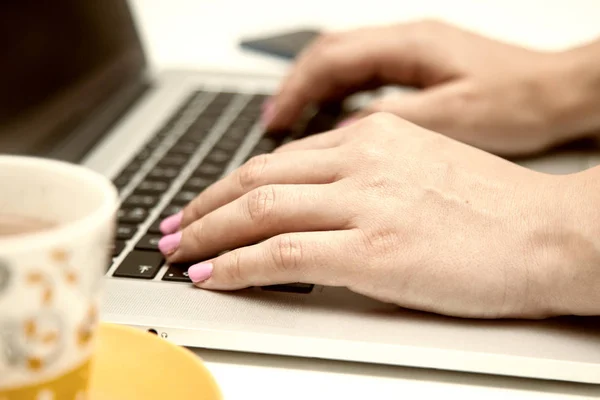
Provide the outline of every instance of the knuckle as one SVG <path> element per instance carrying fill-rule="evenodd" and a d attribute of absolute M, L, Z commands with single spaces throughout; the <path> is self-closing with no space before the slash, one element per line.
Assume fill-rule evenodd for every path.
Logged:
<path fill-rule="evenodd" d="M 191 239 L 192 239 L 194 243 L 202 243 L 204 239 L 202 235 L 204 231 L 203 226 L 203 222 L 201 219 L 190 225 L 189 230 L 191 234 Z"/>
<path fill-rule="evenodd" d="M 419 34 L 433 34 L 438 32 L 446 26 L 446 24 L 439 20 L 431 18 L 424 18 L 412 24 L 412 28 L 416 30 Z"/>
<path fill-rule="evenodd" d="M 369 176 L 364 178 L 362 182 L 364 188 L 373 189 L 377 191 L 384 192 L 392 187 L 392 182 L 387 176 L 383 175 L 375 175 Z"/>
<path fill-rule="evenodd" d="M 238 250 L 234 250 L 228 252 L 222 256 L 224 259 L 225 268 L 220 268 L 224 275 L 223 278 L 229 282 L 237 282 L 243 280 L 243 271 L 240 253 Z"/>
<path fill-rule="evenodd" d="M 301 265 L 304 256 L 303 249 L 301 242 L 298 238 L 291 234 L 287 234 L 283 235 L 280 235 L 273 239 L 271 251 L 274 261 L 275 267 L 285 270 L 296 269 Z"/>
<path fill-rule="evenodd" d="M 383 111 L 376 111 L 364 119 L 366 123 L 367 123 L 371 126 L 376 127 L 386 127 L 391 125 L 393 126 L 398 124 L 399 120 L 397 116 L 392 113 Z"/>
<path fill-rule="evenodd" d="M 360 229 L 361 237 L 361 244 L 367 253 L 364 254 L 375 254 L 381 256 L 388 256 L 398 251 L 400 246 L 399 243 L 398 232 L 394 229 L 382 226 L 377 228 L 365 230 Z"/>
<path fill-rule="evenodd" d="M 270 154 L 262 154 L 253 157 L 240 167 L 237 176 L 239 185 L 245 193 L 246 192 L 260 186 L 261 179 L 263 175 L 270 157 Z"/>
<path fill-rule="evenodd" d="M 252 221 L 259 222 L 266 220 L 271 216 L 274 209 L 275 197 L 276 197 L 274 186 L 269 185 L 263 186 L 253 190 L 247 195 L 247 212 L 249 217 Z"/>
<path fill-rule="evenodd" d="M 343 40 L 344 34 L 340 32 L 328 32 L 321 34 L 316 40 L 315 44 L 320 47 L 321 46 L 326 46 L 338 43 L 342 40 Z"/>

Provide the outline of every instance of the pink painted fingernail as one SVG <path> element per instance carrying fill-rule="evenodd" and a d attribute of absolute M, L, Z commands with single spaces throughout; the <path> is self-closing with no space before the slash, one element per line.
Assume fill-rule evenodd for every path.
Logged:
<path fill-rule="evenodd" d="M 344 120 L 343 120 L 336 125 L 336 128 L 340 128 L 348 126 L 353 123 L 358 119 L 354 117 L 352 117 Z"/>
<path fill-rule="evenodd" d="M 188 270 L 188 274 L 190 279 L 195 283 L 203 282 L 210 278 L 212 274 L 213 268 L 213 264 L 209 262 L 202 262 L 204 263 L 199 263 L 191 266 Z"/>
<path fill-rule="evenodd" d="M 169 255 L 175 252 L 179 246 L 181 241 L 182 236 L 182 232 L 178 232 L 173 234 L 168 235 L 161 238 L 158 244 L 159 250 L 165 255 Z"/>
<path fill-rule="evenodd" d="M 180 228 L 183 216 L 183 212 L 182 211 L 170 216 L 163 220 L 160 224 L 160 231 L 165 235 L 171 234 L 175 232 Z"/>
<path fill-rule="evenodd" d="M 264 126 L 268 126 L 271 122 L 274 116 L 275 112 L 275 107 L 274 102 L 270 99 L 263 104 L 262 116 L 261 117 L 261 122 Z"/>

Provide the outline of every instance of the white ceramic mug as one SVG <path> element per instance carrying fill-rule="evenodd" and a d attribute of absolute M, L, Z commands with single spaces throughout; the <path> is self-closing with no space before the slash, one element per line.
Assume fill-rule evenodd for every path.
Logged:
<path fill-rule="evenodd" d="M 42 220 L 54 224 L 49 229 L 18 235 L 0 236 L 0 400 L 74 400 L 85 399 L 95 332 L 97 325 L 103 276 L 109 262 L 109 249 L 114 234 L 118 195 L 113 185 L 101 175 L 77 165 L 37 158 L 0 155 L 0 215 L 17 216 Z"/>

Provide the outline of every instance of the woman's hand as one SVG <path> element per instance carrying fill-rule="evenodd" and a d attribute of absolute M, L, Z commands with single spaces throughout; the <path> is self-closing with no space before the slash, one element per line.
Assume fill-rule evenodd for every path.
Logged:
<path fill-rule="evenodd" d="M 560 295 L 555 289 L 558 273 L 554 266 L 559 253 L 552 247 L 561 244 L 552 240 L 562 214 L 557 207 L 559 177 L 540 174 L 407 122 L 390 114 L 378 113 L 345 127 L 287 144 L 272 154 L 256 157 L 200 194 L 183 212 L 164 221 L 161 227 L 166 235 L 159 246 L 170 262 L 203 261 L 189 268 L 189 277 L 201 288 L 227 290 L 282 283 L 301 282 L 346 287 L 356 292 L 405 307 L 464 317 L 543 317 L 561 312 Z M 233 250 L 211 259 L 206 259 L 228 249 Z"/>
<path fill-rule="evenodd" d="M 384 84 L 396 84 L 424 89 L 416 92 L 376 101 L 356 117 L 380 111 L 393 113 L 414 123 L 490 152 L 508 156 L 535 153 L 574 138 L 589 126 L 582 125 L 577 110 L 585 100 L 579 97 L 587 83 L 575 84 L 581 77 L 581 71 L 571 71 L 570 57 L 559 54 L 537 52 L 495 41 L 443 23 L 426 21 L 417 23 L 360 29 L 343 33 L 327 34 L 316 40 L 299 58 L 277 95 L 272 98 L 265 110 L 264 121 L 269 128 L 280 129 L 289 127 L 307 106 Z"/>

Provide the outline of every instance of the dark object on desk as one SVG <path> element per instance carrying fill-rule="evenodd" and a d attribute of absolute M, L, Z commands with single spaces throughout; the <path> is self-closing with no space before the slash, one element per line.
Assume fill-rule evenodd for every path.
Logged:
<path fill-rule="evenodd" d="M 317 29 L 310 28 L 299 30 L 291 31 L 274 35 L 254 38 L 243 39 L 240 43 L 241 47 L 247 49 L 277 57 L 292 60 L 311 42 L 322 33 Z"/>

